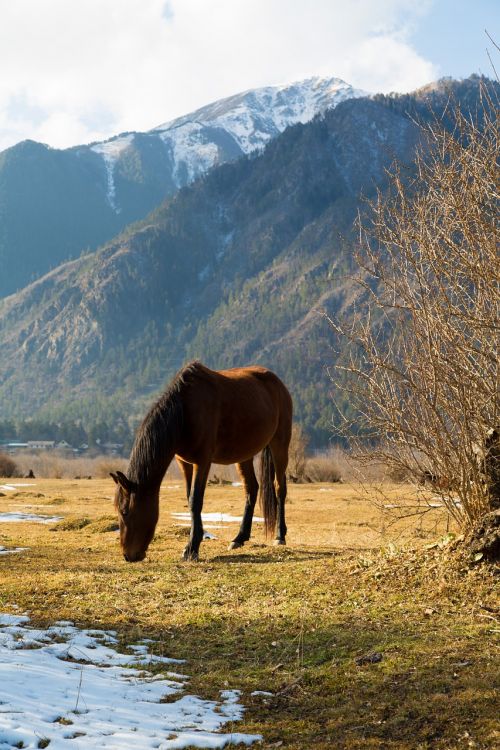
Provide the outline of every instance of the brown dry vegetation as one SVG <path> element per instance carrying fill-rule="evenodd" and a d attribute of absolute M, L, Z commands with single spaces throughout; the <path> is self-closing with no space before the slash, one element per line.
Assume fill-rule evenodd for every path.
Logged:
<path fill-rule="evenodd" d="M 19 487 L 0 498 L 0 511 L 27 510 L 64 517 L 64 522 L 50 526 L 21 523 L 0 525 L 0 545 L 30 547 L 25 553 L 0 558 L 0 612 L 18 605 L 39 625 L 70 618 L 79 624 L 117 629 L 125 642 L 147 635 L 156 639 L 158 652 L 187 660 L 186 672 L 192 676 L 188 690 L 210 698 L 226 687 L 241 689 L 246 715 L 238 730 L 263 734 L 263 747 L 304 748 L 398 748 L 494 748 L 499 740 L 495 695 L 495 639 L 500 631 L 498 602 L 494 600 L 494 569 L 471 561 L 452 543 L 442 543 L 449 524 L 441 508 L 430 508 L 425 515 L 396 521 L 358 494 L 352 484 L 290 486 L 288 511 L 289 547 L 276 549 L 265 542 L 261 526 L 256 526 L 252 541 L 242 550 L 228 553 L 226 545 L 235 532 L 235 525 L 213 530 L 219 539 L 202 543 L 200 564 L 187 564 L 179 561 L 187 530 L 172 519 L 171 512 L 187 510 L 181 482 L 170 478 L 163 482 L 160 525 L 145 562 L 128 566 L 120 555 L 112 503 L 112 480 L 35 480 L 35 486 Z M 243 503 L 241 487 L 208 487 L 204 510 L 241 514 Z M 389 504 L 414 510 L 415 500 L 410 487 L 395 485 L 388 489 Z M 356 659 L 381 653 L 382 661 L 357 664 Z M 251 696 L 254 690 L 271 691 L 273 696 Z"/>

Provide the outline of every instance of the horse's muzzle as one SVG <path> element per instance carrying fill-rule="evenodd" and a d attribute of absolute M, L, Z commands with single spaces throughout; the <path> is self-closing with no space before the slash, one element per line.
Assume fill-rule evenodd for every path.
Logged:
<path fill-rule="evenodd" d="M 144 560 L 145 556 L 146 556 L 145 553 L 139 554 L 134 556 L 124 553 L 123 555 L 126 562 L 138 562 Z"/>

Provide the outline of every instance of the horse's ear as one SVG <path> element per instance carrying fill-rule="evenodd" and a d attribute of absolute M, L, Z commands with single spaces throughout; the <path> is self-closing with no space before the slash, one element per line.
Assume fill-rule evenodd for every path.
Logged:
<path fill-rule="evenodd" d="M 114 481 L 124 489 L 129 494 L 134 491 L 136 487 L 135 483 L 128 479 L 124 473 L 120 471 L 115 472 L 117 473 L 110 473 Z"/>

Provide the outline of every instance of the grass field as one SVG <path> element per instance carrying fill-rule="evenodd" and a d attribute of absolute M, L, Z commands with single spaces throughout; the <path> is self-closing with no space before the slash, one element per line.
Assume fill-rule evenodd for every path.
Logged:
<path fill-rule="evenodd" d="M 241 690 L 246 713 L 237 731 L 263 735 L 265 748 L 495 748 L 500 744 L 497 700 L 499 611 L 493 567 L 471 562 L 452 544 L 437 544 L 450 528 L 441 508 L 394 522 L 349 485 L 292 485 L 289 490 L 287 547 L 273 547 L 265 541 L 261 525 L 255 524 L 253 540 L 240 550 L 227 552 L 228 544 L 238 525 L 211 523 L 216 539 L 202 542 L 200 563 L 180 562 L 188 531 L 171 513 L 187 511 L 181 482 L 166 479 L 162 487 L 161 521 L 145 562 L 131 565 L 123 562 L 114 525 L 113 480 L 35 480 L 33 485 L 2 491 L 0 512 L 25 512 L 64 517 L 62 521 L 48 524 L 0 523 L 0 546 L 29 548 L 24 552 L 0 557 L 0 612 L 27 611 L 36 625 L 48 625 L 57 620 L 71 620 L 80 625 L 118 630 L 124 644 L 145 636 L 155 638 L 157 653 L 188 660 L 189 691 L 208 699 L 224 688 Z M 240 515 L 243 508 L 242 488 L 228 486 L 208 487 L 204 511 Z M 413 507 L 410 489 L 395 485 L 388 490 L 387 505 Z"/>

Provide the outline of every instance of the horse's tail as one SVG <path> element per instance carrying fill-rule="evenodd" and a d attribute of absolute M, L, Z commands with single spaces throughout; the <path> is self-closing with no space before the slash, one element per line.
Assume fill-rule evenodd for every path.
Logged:
<path fill-rule="evenodd" d="M 277 499 L 275 487 L 275 469 L 270 448 L 271 447 L 267 446 L 262 450 L 261 457 L 260 488 L 260 502 L 264 517 L 264 525 L 266 538 L 274 534 L 277 517 Z"/>

